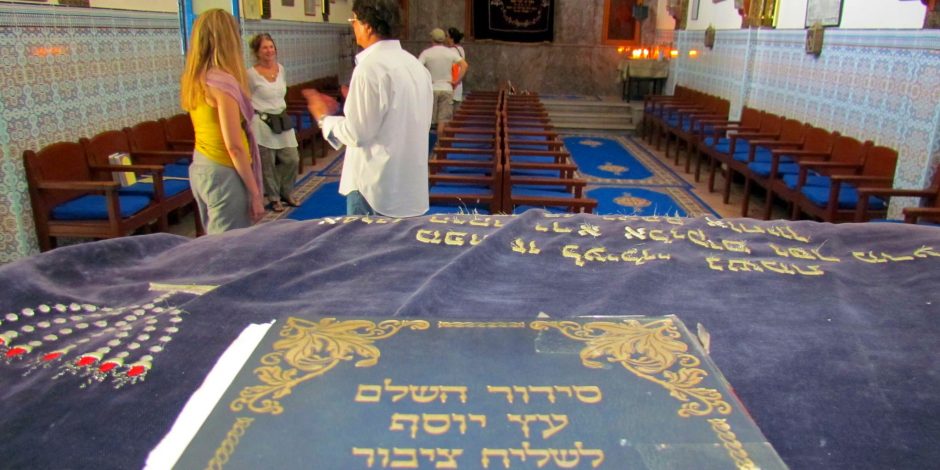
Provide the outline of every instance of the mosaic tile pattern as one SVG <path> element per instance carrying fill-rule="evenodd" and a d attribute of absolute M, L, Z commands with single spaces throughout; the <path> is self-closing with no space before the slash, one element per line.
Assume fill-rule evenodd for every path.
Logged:
<path fill-rule="evenodd" d="M 178 113 L 179 76 L 184 65 L 177 14 L 58 7 L 49 5 L 0 4 L 0 147 L 3 157 L 0 161 L 0 264 L 38 252 L 22 157 L 23 150 L 37 149 L 54 142 L 92 136 L 100 132 Z M 278 21 L 250 21 L 243 26 L 246 39 L 256 32 L 268 31 L 278 40 L 281 57 L 291 83 L 327 75 L 348 73 L 352 66 L 353 43 L 348 26 Z"/>
<path fill-rule="evenodd" d="M 940 31 L 827 30 L 822 55 L 817 58 L 804 52 L 805 31 L 755 30 L 718 31 L 715 49 L 702 51 L 698 59 L 684 58 L 676 62 L 673 77 L 679 83 L 731 98 L 733 109 L 746 105 L 802 120 L 858 138 L 897 149 L 900 157 L 894 186 L 914 188 L 925 186 L 940 160 Z M 676 34 L 680 50 L 703 49 L 702 31 L 683 31 Z M 900 201 L 892 205 L 890 215 L 898 218 L 902 207 L 915 201 Z M 728 70 L 742 72 L 729 77 Z"/>
<path fill-rule="evenodd" d="M 269 33 L 278 45 L 278 61 L 284 65 L 289 83 L 297 83 L 326 76 L 337 75 L 342 79 L 351 73 L 356 47 L 351 28 L 347 25 L 266 20 L 243 22 L 242 32 L 245 43 L 245 59 L 247 64 L 254 64 L 254 58 L 247 44 L 253 35 L 264 32 Z"/>
<path fill-rule="evenodd" d="M 27 149 L 38 149 L 53 142 L 91 136 L 103 130 L 124 127 L 143 120 L 159 118 L 178 112 L 178 77 L 182 67 L 178 19 L 175 14 L 96 10 L 19 5 L 0 5 L 0 145 L 3 157 L 0 167 L 0 264 L 38 251 L 21 153 Z"/>

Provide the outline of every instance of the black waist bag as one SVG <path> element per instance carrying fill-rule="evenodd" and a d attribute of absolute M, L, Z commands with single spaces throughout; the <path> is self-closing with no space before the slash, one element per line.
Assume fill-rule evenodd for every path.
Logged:
<path fill-rule="evenodd" d="M 278 134 L 293 129 L 294 125 L 290 116 L 285 111 L 279 114 L 258 113 L 261 120 L 266 124 L 267 124 L 273 133 Z"/>

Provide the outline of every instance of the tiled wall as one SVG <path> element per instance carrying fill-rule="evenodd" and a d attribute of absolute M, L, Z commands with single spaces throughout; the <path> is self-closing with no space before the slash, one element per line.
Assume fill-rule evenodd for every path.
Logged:
<path fill-rule="evenodd" d="M 676 61 L 671 80 L 731 99 L 733 109 L 746 105 L 780 114 L 899 150 L 899 162 L 895 182 L 896 187 L 920 188 L 926 185 L 940 161 L 940 31 L 922 30 L 826 30 L 823 53 L 817 58 L 804 52 L 805 31 L 779 30 L 718 30 L 714 50 L 705 49 L 702 31 L 684 31 L 676 34 L 680 50 L 696 49 L 701 52 L 697 59 L 684 58 Z M 899 216 L 901 207 L 917 201 L 903 201 L 891 207 L 891 216 Z"/>
<path fill-rule="evenodd" d="M 122 128 L 144 120 L 156 119 L 181 112 L 178 102 L 178 83 L 183 64 L 178 17 L 172 13 L 156 13 L 0 3 L 0 184 L 0 263 L 5 263 L 38 251 L 22 159 L 23 150 L 40 148 L 54 142 L 89 137 L 105 130 Z M 326 75 L 341 74 L 351 68 L 348 25 L 315 24 L 278 21 L 252 21 L 243 25 L 247 37 L 258 31 L 269 31 L 279 43 L 280 58 L 292 83 Z"/>

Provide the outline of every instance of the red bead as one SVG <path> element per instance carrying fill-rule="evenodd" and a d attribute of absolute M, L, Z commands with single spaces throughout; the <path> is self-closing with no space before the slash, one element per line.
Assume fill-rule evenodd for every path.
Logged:
<path fill-rule="evenodd" d="M 107 372 L 115 368 L 119 364 L 112 362 L 106 362 L 99 367 L 99 371 L 103 372 Z"/>
<path fill-rule="evenodd" d="M 24 348 L 19 347 L 15 347 L 7 351 L 6 356 L 9 357 L 14 357 L 20 355 L 21 355 L 27 352 Z"/>
<path fill-rule="evenodd" d="M 82 356 L 76 363 L 77 366 L 87 366 L 96 362 L 97 360 L 96 358 L 89 356 Z"/>
<path fill-rule="evenodd" d="M 42 360 L 46 361 L 50 361 L 55 359 L 61 356 L 63 354 L 60 352 L 53 352 L 47 354 L 43 356 Z"/>
<path fill-rule="evenodd" d="M 139 365 L 133 367 L 127 372 L 127 376 L 132 377 L 137 376 L 143 374 L 146 370 L 147 369 L 143 366 Z"/>

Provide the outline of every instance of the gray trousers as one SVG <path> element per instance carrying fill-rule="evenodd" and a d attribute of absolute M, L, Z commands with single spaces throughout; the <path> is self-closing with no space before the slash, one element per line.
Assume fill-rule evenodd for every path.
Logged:
<path fill-rule="evenodd" d="M 194 152 L 193 162 L 190 166 L 190 183 L 198 208 L 200 217 L 207 234 L 215 234 L 252 225 L 249 210 L 249 197 L 243 182 L 235 169 L 213 162 L 198 152 Z"/>
<path fill-rule="evenodd" d="M 298 171 L 299 159 L 299 153 L 297 147 L 287 147 L 280 149 L 275 149 L 259 146 L 260 155 L 262 166 L 265 201 L 270 202 L 288 199 L 292 194 Z"/>

